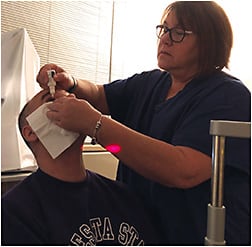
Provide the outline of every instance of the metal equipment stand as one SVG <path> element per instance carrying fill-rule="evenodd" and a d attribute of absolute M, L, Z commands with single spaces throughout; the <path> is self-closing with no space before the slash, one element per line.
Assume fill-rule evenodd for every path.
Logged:
<path fill-rule="evenodd" d="M 212 203 L 208 204 L 208 214 L 207 231 L 207 235 L 205 238 L 205 245 L 225 245 L 226 243 L 224 238 L 225 226 L 225 208 L 223 204 L 223 195 L 224 173 L 224 166 L 225 144 L 225 137 L 250 138 L 251 136 L 251 122 L 224 121 L 218 120 L 211 120 L 210 127 L 210 133 L 213 137 L 212 160 Z"/>

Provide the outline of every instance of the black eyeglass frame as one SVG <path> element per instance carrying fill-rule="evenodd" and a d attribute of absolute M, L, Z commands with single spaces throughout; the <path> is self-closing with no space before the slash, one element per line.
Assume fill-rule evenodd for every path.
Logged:
<path fill-rule="evenodd" d="M 163 25 L 157 25 L 156 28 L 156 34 L 159 39 L 161 39 L 163 35 L 164 35 L 168 32 L 169 32 L 169 36 L 172 42 L 178 43 L 182 42 L 185 36 L 191 34 L 193 34 L 193 32 L 188 30 L 184 30 L 180 28 L 176 27 L 172 28 L 168 28 L 167 26 Z M 179 32 L 182 32 L 181 39 L 179 40 L 174 40 L 173 35 L 173 33 L 175 30 L 179 30 Z M 162 29 L 163 31 L 162 35 L 160 35 L 161 31 Z M 158 31 L 159 29 L 159 33 Z"/>

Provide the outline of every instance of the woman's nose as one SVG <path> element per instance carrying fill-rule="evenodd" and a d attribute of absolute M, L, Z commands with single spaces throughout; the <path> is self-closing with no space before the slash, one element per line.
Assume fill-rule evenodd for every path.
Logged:
<path fill-rule="evenodd" d="M 164 33 L 160 39 L 160 40 L 163 44 L 172 45 L 172 43 L 173 43 L 171 39 L 170 32 L 168 31 L 165 33 Z"/>

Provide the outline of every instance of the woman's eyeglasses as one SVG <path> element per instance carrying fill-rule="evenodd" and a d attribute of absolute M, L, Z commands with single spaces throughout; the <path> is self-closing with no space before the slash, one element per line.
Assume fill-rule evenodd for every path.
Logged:
<path fill-rule="evenodd" d="M 161 39 L 162 36 L 168 32 L 171 40 L 172 41 L 176 43 L 178 43 L 182 42 L 185 36 L 193 33 L 192 31 L 187 31 L 180 28 L 174 27 L 176 28 L 171 28 L 171 29 L 164 25 L 157 25 L 156 28 L 156 33 L 158 38 Z"/>

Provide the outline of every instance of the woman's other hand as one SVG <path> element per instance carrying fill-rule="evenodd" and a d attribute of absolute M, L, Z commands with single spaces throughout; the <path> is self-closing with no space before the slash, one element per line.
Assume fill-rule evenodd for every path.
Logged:
<path fill-rule="evenodd" d="M 96 123 L 99 118 L 101 114 L 86 101 L 84 100 L 77 99 L 74 94 L 70 94 L 67 96 L 56 98 L 54 102 L 48 106 L 49 111 L 47 113 L 47 117 L 53 122 L 60 127 L 69 130 L 87 135 L 91 136 Z"/>

